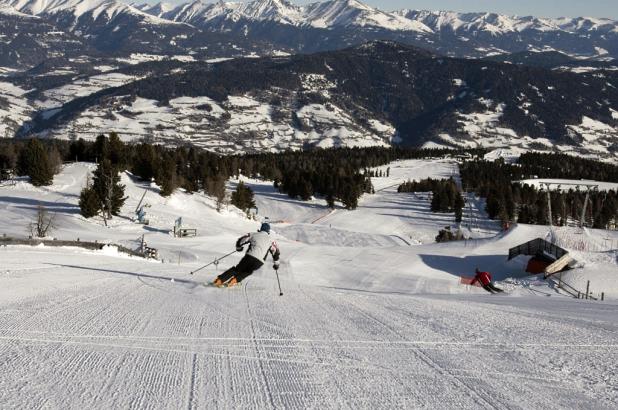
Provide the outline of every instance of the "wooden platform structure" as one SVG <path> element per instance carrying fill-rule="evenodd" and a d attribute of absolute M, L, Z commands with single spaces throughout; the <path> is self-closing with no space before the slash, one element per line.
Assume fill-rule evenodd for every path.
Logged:
<path fill-rule="evenodd" d="M 565 269 L 572 260 L 568 251 L 556 245 L 541 238 L 538 238 L 517 246 L 510 249 L 508 259 L 510 260 L 520 255 L 524 255 L 533 256 L 527 267 L 527 272 L 532 273 L 544 273 L 546 278 Z"/>

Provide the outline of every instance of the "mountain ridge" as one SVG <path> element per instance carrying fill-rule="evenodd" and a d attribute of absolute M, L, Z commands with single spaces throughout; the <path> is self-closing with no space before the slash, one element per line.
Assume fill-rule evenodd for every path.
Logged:
<path fill-rule="evenodd" d="M 331 0 L 299 6 L 284 0 L 256 0 L 244 3 L 230 2 L 205 3 L 199 0 L 178 5 L 164 4 L 128 4 L 115 0 L 0 0 L 4 12 L 0 12 L 0 33 L 5 43 L 0 52 L 0 66 L 17 67 L 31 66 L 50 56 L 50 52 L 30 53 L 22 45 L 42 40 L 39 35 L 35 40 L 29 31 L 12 28 L 11 21 L 33 15 L 69 36 L 78 37 L 84 49 L 110 55 L 128 56 L 132 53 L 167 55 L 189 55 L 198 60 L 256 55 L 308 53 L 340 49 L 376 40 L 389 40 L 425 48 L 446 56 L 472 58 L 482 58 L 494 55 L 532 51 L 555 51 L 577 58 L 607 59 L 618 58 L 618 21 L 579 17 L 555 19 L 509 16 L 493 13 L 461 13 L 406 10 L 384 11 L 355 0 Z M 66 54 L 75 47 L 56 47 L 58 53 Z M 19 34 L 27 40 L 11 44 L 10 40 Z M 29 56 L 20 60 L 22 54 Z"/>
<path fill-rule="evenodd" d="M 21 134 L 46 136 L 89 135 L 107 131 L 122 131 L 122 123 L 133 128 L 132 135 L 153 138 L 167 144 L 190 143 L 224 152 L 252 152 L 257 149 L 281 149 L 353 144 L 388 145 L 401 143 L 413 146 L 477 147 L 481 146 L 572 151 L 582 155 L 603 155 L 611 159 L 618 154 L 615 136 L 618 131 L 618 72 L 608 71 L 578 74 L 494 61 L 447 58 L 414 47 L 387 41 L 377 41 L 343 50 L 282 57 L 236 59 L 213 64 L 176 63 L 158 72 L 153 67 L 135 68 L 133 74 L 151 73 L 117 87 L 105 89 L 67 102 L 61 107 L 40 113 L 33 122 L 22 127 Z"/>

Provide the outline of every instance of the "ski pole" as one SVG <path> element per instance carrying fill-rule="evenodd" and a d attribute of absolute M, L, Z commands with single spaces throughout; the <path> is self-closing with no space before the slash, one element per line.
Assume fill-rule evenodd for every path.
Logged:
<path fill-rule="evenodd" d="M 283 293 L 281 289 L 281 286 L 278 273 L 278 269 L 274 269 L 276 274 L 279 290 L 280 293 L 279 296 L 283 296 Z"/>
<path fill-rule="evenodd" d="M 231 255 L 237 251 L 233 251 L 221 257 L 217 258 L 213 261 L 195 270 L 190 272 L 191 275 L 213 264 L 217 264 L 223 259 Z"/>

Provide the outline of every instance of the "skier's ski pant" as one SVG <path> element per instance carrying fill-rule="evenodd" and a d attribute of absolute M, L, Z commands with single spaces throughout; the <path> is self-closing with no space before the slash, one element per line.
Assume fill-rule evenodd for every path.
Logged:
<path fill-rule="evenodd" d="M 245 255 L 237 265 L 227 270 L 217 277 L 224 282 L 226 282 L 232 278 L 232 277 L 236 277 L 237 281 L 240 282 L 262 266 L 263 262 L 253 256 L 249 255 Z"/>

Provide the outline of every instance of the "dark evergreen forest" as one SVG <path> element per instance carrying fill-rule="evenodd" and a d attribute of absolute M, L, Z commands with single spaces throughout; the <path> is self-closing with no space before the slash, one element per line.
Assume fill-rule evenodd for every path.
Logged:
<path fill-rule="evenodd" d="M 526 184 L 513 183 L 523 179 L 546 178 L 572 179 L 576 180 L 585 179 L 608 182 L 618 182 L 618 167 L 611 164 L 560 154 L 525 153 L 521 156 L 517 163 L 507 164 L 502 161 L 491 162 L 479 160 L 467 161 L 459 166 L 464 190 L 475 192 L 487 200 L 487 211 L 490 218 L 532 224 L 548 225 L 549 203 L 547 193 Z M 550 193 L 552 217 L 552 225 L 565 226 L 569 221 L 580 222 L 586 196 L 586 188 L 564 186 L 559 190 L 553 189 Z M 612 227 L 618 218 L 618 197 L 615 191 L 607 192 L 592 190 L 584 219 L 584 225 L 599 228 Z"/>
<path fill-rule="evenodd" d="M 172 148 L 145 143 L 122 144 L 116 134 L 110 137 L 100 136 L 93 143 L 80 139 L 72 141 L 52 140 L 41 140 L 50 156 L 55 155 L 62 161 L 82 161 L 97 162 L 105 158 L 144 180 L 155 180 L 161 187 L 161 195 L 168 196 L 177 188 L 183 188 L 189 192 L 203 191 L 219 199 L 225 188 L 225 181 L 241 174 L 249 177 L 272 180 L 280 192 L 286 193 L 291 197 L 306 200 L 317 195 L 325 197 L 331 207 L 338 200 L 348 209 L 356 209 L 360 195 L 373 192 L 367 168 L 383 165 L 398 159 L 441 157 L 448 155 L 456 155 L 459 151 L 443 150 L 423 150 L 403 148 L 344 148 L 245 155 L 223 156 L 193 147 L 182 147 Z M 24 164 L 28 146 L 25 140 L 5 140 L 0 143 L 0 168 L 12 171 L 18 175 L 29 175 Z"/>
<path fill-rule="evenodd" d="M 98 162 L 102 159 L 108 159 L 120 169 L 126 169 L 139 179 L 156 181 L 161 187 L 161 195 L 169 195 L 178 187 L 190 192 L 202 191 L 221 200 L 225 193 L 225 181 L 241 174 L 250 177 L 274 181 L 275 187 L 292 197 L 307 200 L 313 196 L 323 196 L 332 208 L 337 200 L 349 209 L 356 208 L 361 194 L 373 192 L 370 177 L 377 175 L 368 168 L 385 165 L 398 159 L 442 158 L 447 156 L 461 159 L 460 168 L 462 187 L 457 187 L 454 181 L 431 181 L 409 182 L 400 187 L 400 192 L 431 191 L 435 194 L 432 209 L 436 212 L 455 212 L 460 220 L 463 203 L 458 189 L 473 192 L 487 200 L 487 213 L 493 219 L 534 224 L 549 224 L 547 193 L 530 186 L 513 182 L 524 179 L 543 178 L 586 179 L 618 183 L 618 166 L 606 163 L 559 154 L 525 153 L 516 163 L 508 164 L 501 160 L 493 162 L 481 160 L 484 150 L 424 150 L 408 148 L 344 148 L 275 153 L 223 156 L 191 146 L 173 148 L 145 143 L 124 144 L 114 135 L 110 137 L 100 136 L 93 143 L 80 139 L 72 141 L 52 140 L 0 140 L 0 168 L 3 174 L 29 175 L 34 182 L 41 185 L 51 184 L 50 176 L 58 172 L 63 161 L 83 161 Z M 565 188 L 551 193 L 552 224 L 563 225 L 580 221 L 586 195 L 585 189 Z M 618 196 L 616 192 L 590 191 L 584 224 L 598 228 L 613 227 L 618 219 Z"/>

